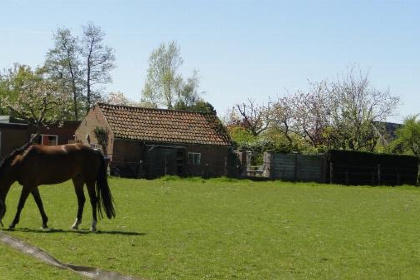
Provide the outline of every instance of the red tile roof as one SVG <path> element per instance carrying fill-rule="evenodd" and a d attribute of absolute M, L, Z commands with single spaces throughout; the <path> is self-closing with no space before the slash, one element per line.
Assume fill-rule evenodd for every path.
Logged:
<path fill-rule="evenodd" d="M 190 144 L 201 144 L 229 146 L 231 142 L 227 132 L 215 114 L 171 110 L 155 109 L 136 107 L 122 106 L 100 103 L 96 106 L 100 108 L 116 138 L 165 143 Z"/>

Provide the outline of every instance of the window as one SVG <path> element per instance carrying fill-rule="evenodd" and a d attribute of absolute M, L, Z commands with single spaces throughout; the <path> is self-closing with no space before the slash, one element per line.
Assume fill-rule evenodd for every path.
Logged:
<path fill-rule="evenodd" d="M 58 145 L 58 136 L 56 135 L 49 135 L 41 134 L 41 145 L 49 146 Z M 33 137 L 36 135 L 34 134 L 31 136 Z"/>
<path fill-rule="evenodd" d="M 200 165 L 201 163 L 201 153 L 193 153 L 189 152 L 188 155 L 188 160 L 189 164 L 196 165 Z"/>

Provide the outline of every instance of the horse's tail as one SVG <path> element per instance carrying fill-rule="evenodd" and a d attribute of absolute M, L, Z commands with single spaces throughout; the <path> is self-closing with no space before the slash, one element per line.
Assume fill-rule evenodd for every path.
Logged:
<path fill-rule="evenodd" d="M 104 209 L 106 216 L 110 219 L 116 216 L 115 210 L 113 204 L 113 198 L 108 184 L 106 167 L 105 160 L 102 154 L 98 151 L 98 156 L 100 159 L 100 165 L 97 177 L 96 184 L 96 189 L 98 205 L 98 211 L 101 218 L 103 218 L 102 209 Z"/>

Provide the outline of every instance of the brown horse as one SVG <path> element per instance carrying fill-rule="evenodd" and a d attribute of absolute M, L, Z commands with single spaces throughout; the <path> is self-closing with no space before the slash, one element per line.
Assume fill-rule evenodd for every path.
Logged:
<path fill-rule="evenodd" d="M 18 224 L 20 215 L 29 194 L 32 194 L 42 216 L 42 227 L 47 228 L 48 218 L 44 210 L 38 187 L 39 185 L 48 184 L 57 184 L 72 179 L 78 200 L 78 206 L 77 217 L 71 229 L 77 229 L 82 220 L 83 208 L 86 200 L 83 188 L 86 184 L 92 207 L 92 223 L 91 230 L 95 232 L 97 221 L 97 213 L 102 217 L 102 209 L 104 210 L 107 217 L 111 219 L 116 216 L 113 204 L 113 200 L 107 180 L 105 160 L 101 153 L 81 144 L 72 144 L 56 146 L 43 146 L 30 142 L 11 153 L 0 165 L 0 225 L 6 211 L 6 197 L 12 184 L 17 181 L 23 186 L 15 217 L 9 227 L 11 230 Z"/>

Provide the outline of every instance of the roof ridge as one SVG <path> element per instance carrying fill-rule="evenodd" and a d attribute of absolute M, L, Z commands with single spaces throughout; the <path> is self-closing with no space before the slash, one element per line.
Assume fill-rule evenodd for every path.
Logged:
<path fill-rule="evenodd" d="M 153 111 L 168 112 L 173 112 L 186 113 L 193 114 L 208 115 L 217 116 L 216 112 L 201 112 L 197 111 L 179 110 L 169 109 L 157 108 L 143 107 L 139 106 L 125 105 L 118 105 L 101 102 L 99 102 L 96 104 L 100 107 L 105 106 L 114 107 L 124 107 L 130 109 L 137 109 Z"/>

